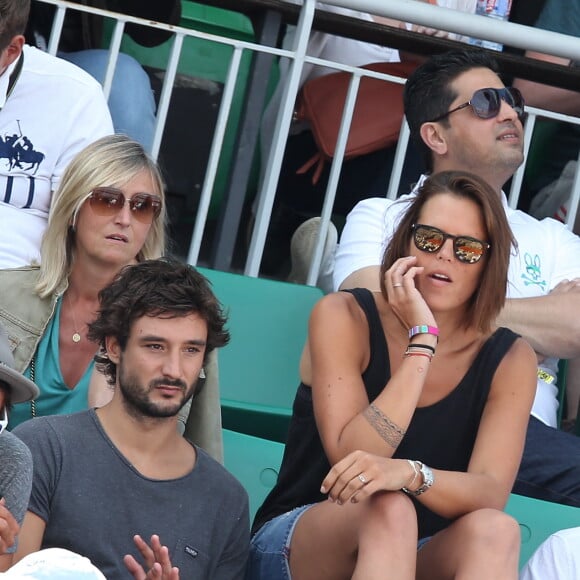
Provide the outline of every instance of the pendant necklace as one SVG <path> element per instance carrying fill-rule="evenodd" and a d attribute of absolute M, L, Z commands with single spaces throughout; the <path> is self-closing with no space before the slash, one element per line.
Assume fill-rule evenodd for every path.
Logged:
<path fill-rule="evenodd" d="M 69 302 L 71 305 L 70 309 L 71 311 L 71 315 L 73 320 L 73 324 L 74 332 L 72 336 L 72 341 L 75 343 L 79 343 L 81 340 L 81 335 L 78 331 L 77 328 L 76 318 L 72 304 L 72 302 L 69 298 Z"/>

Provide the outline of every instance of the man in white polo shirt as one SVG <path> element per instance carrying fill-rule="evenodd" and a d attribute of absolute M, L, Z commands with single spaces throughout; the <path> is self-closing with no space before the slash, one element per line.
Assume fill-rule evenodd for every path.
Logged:
<path fill-rule="evenodd" d="M 580 239 L 560 223 L 550 219 L 539 221 L 522 212 L 509 208 L 502 187 L 523 161 L 522 99 L 519 91 L 505 88 L 498 75 L 495 60 L 480 51 L 456 51 L 433 57 L 422 65 L 410 76 L 405 89 L 405 110 L 412 138 L 422 151 L 431 172 L 453 169 L 469 171 L 485 179 L 501 195 L 508 220 L 518 244 L 518 251 L 511 257 L 508 278 L 508 300 L 498 322 L 525 337 L 538 354 L 538 386 L 527 434 L 526 444 L 514 491 L 521 494 L 580 507 L 580 438 L 557 429 L 557 394 L 556 379 L 558 359 L 580 357 L 580 319 L 577 315 L 580 305 Z M 379 290 L 379 270 L 383 252 L 412 193 L 395 202 L 382 198 L 367 199 L 359 203 L 349 215 L 337 250 L 334 277 L 335 287 L 342 289 L 361 286 Z"/>
<path fill-rule="evenodd" d="M 24 35 L 31 0 L 0 0 L 0 268 L 22 266 L 38 260 L 40 243 L 47 222 L 52 196 L 57 189 L 62 172 L 73 156 L 87 145 L 101 137 L 113 133 L 112 122 L 101 87 L 92 77 L 74 65 L 26 45 Z"/>

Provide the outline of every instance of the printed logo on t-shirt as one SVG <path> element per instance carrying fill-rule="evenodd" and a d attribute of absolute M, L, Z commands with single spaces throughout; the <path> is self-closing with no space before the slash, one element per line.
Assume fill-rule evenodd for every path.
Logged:
<path fill-rule="evenodd" d="M 28 137 L 22 133 L 19 120 L 17 121 L 18 127 L 18 133 L 6 134 L 0 137 L 0 157 L 8 167 L 9 172 L 17 169 L 35 175 L 45 157 L 44 153 L 34 149 L 34 145 Z"/>
<path fill-rule="evenodd" d="M 542 279 L 541 266 L 541 260 L 538 254 L 532 257 L 529 253 L 524 253 L 525 269 L 527 271 L 520 276 L 524 281 L 525 286 L 535 285 L 545 289 L 546 287 L 546 283 L 545 279 Z"/>

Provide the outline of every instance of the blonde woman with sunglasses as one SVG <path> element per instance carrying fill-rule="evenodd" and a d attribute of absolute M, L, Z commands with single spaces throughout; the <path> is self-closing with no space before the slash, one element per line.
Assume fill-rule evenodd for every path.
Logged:
<path fill-rule="evenodd" d="M 247 579 L 352 579 L 431 580 L 458 578 L 508 580 L 517 579 L 520 535 L 518 523 L 503 512 L 522 454 L 527 423 L 535 389 L 535 356 L 530 346 L 510 330 L 495 327 L 494 321 L 505 300 L 509 255 L 514 242 L 499 198 L 488 184 L 471 174 L 448 171 L 428 177 L 406 211 L 383 257 L 380 293 L 361 288 L 327 295 L 316 305 L 310 319 L 308 339 L 300 365 L 301 384 L 297 392 L 284 456 L 277 484 L 256 515 Z"/>
<path fill-rule="evenodd" d="M 98 309 L 98 294 L 124 266 L 138 261 L 162 256 L 165 248 L 165 204 L 162 178 L 156 165 L 139 144 L 122 135 L 112 135 L 101 139 L 82 150 L 73 160 L 64 173 L 50 212 L 48 226 L 42 241 L 40 265 L 0 271 L 0 319 L 8 329 L 18 370 L 34 380 L 40 388 L 40 396 L 33 402 L 14 406 L 10 418 L 10 428 L 34 416 L 69 413 L 88 408 L 89 384 L 97 399 L 110 396 L 104 380 L 92 367 L 97 345 L 86 338 L 87 324 L 92 322 Z"/>

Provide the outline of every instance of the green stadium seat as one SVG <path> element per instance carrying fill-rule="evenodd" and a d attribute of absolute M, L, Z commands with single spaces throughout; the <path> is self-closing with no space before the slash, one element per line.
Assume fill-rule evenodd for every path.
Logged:
<path fill-rule="evenodd" d="M 580 508 L 572 507 L 530 498 L 511 493 L 505 512 L 513 516 L 519 522 L 522 536 L 520 558 L 520 568 L 524 565 L 539 545 L 553 533 L 561 529 L 580 526 Z"/>
<path fill-rule="evenodd" d="M 276 483 L 284 449 L 284 445 L 278 442 L 254 437 L 245 434 L 223 429 L 224 457 L 224 465 L 240 482 L 244 487 L 249 495 L 250 507 L 250 521 L 252 521 L 257 510 L 261 505 L 269 492 Z"/>
<path fill-rule="evenodd" d="M 245 276 L 202 268 L 198 270 L 211 281 L 215 294 L 224 306 L 229 316 L 230 344 L 219 350 L 219 374 L 222 409 L 222 423 L 225 428 L 281 442 L 285 441 L 294 398 L 299 381 L 299 360 L 307 334 L 307 324 L 312 307 L 324 295 L 319 288 Z"/>

